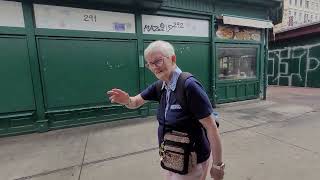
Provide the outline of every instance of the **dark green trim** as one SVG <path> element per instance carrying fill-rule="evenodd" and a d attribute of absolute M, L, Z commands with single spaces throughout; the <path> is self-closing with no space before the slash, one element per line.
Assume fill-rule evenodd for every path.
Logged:
<path fill-rule="evenodd" d="M 135 15 L 136 25 L 137 44 L 137 52 L 138 50 L 137 56 L 139 71 L 139 88 L 140 92 L 146 88 L 146 83 L 145 85 L 146 80 L 145 76 L 146 76 L 145 72 L 144 61 L 144 44 L 142 36 L 143 36 L 142 29 L 142 19 L 140 14 L 136 13 Z M 141 108 L 139 111 L 140 114 L 144 116 L 146 116 L 148 113 L 149 108 L 148 107 L 146 111 Z M 130 96 L 134 96 L 136 95 L 132 95 Z"/>
<path fill-rule="evenodd" d="M 161 10 L 149 15 L 157 15 L 166 16 L 179 17 L 184 18 L 201 19 L 205 19 L 210 20 L 210 15 L 211 17 L 212 13 L 207 13 L 199 11 L 186 10 L 173 8 L 161 8 Z M 146 14 L 142 14 L 144 15 L 148 15 L 146 11 Z"/>
<path fill-rule="evenodd" d="M 36 122 L 37 132 L 44 132 L 48 131 L 49 127 L 49 120 L 45 119 L 47 120 L 41 120 Z"/>
<path fill-rule="evenodd" d="M 8 38 L 21 39 L 26 39 L 26 36 L 25 35 L 21 36 L 17 35 L 4 35 L 0 34 L 0 38 Z"/>
<path fill-rule="evenodd" d="M 259 47 L 260 44 L 256 44 L 242 43 L 226 43 L 216 42 L 216 47 Z"/>
<path fill-rule="evenodd" d="M 208 37 L 197 37 L 183 36 L 179 36 L 163 35 L 152 35 L 146 34 L 148 35 L 143 35 L 143 40 L 158 40 L 175 41 L 180 41 L 187 42 L 191 41 L 198 42 L 210 42 L 210 38 Z"/>
<path fill-rule="evenodd" d="M 259 82 L 258 78 L 249 78 L 247 79 L 241 79 L 240 81 L 238 80 L 223 80 L 217 81 L 217 83 L 221 84 L 225 84 L 240 83 L 238 82 L 243 83 L 257 83 Z"/>
<path fill-rule="evenodd" d="M 214 41 L 213 36 L 214 36 L 212 32 L 213 32 L 215 28 L 214 27 L 214 16 L 210 16 L 209 27 L 209 31 L 210 43 L 209 60 L 209 78 L 209 98 L 211 99 L 215 99 L 215 89 L 214 82 L 215 84 L 214 76 L 213 76 L 215 71 L 214 70 L 213 64 L 216 64 L 212 61 L 214 60 L 213 56 L 214 57 L 213 49 L 214 45 L 213 43 Z"/>
<path fill-rule="evenodd" d="M 22 120 L 26 120 L 31 122 L 35 122 L 36 120 L 36 118 L 35 111 L 24 111 L 26 112 L 8 113 L 10 114 L 1 115 L 0 117 L 0 121 L 5 122 L 9 125 L 8 126 L 7 128 L 0 129 L 0 137 L 3 137 L 17 135 L 25 134 L 29 133 L 36 132 L 37 129 L 35 123 L 26 124 L 24 123 L 22 124 L 16 123 Z"/>
<path fill-rule="evenodd" d="M 211 32 L 210 36 L 211 36 L 211 70 L 210 81 L 212 84 L 212 97 L 215 103 L 216 102 L 217 102 L 216 85 L 216 75 L 215 75 L 217 71 L 216 68 L 216 49 L 215 47 L 216 45 L 215 41 L 216 37 L 216 30 L 215 28 L 216 24 L 215 19 L 215 15 L 212 15 L 211 18 L 211 22 L 210 20 L 211 26 L 210 24 L 211 31 L 209 32 Z"/>
<path fill-rule="evenodd" d="M 127 33 L 106 32 L 87 31 L 75 30 L 71 30 L 51 29 L 43 29 L 37 28 L 39 29 L 35 29 L 35 35 L 40 36 L 45 36 L 64 37 L 72 37 L 91 38 L 105 38 L 124 39 L 137 39 L 137 37 L 135 34 Z"/>
<path fill-rule="evenodd" d="M 32 4 L 24 2 L 22 4 L 26 29 L 28 43 L 30 63 L 30 67 L 31 71 L 33 84 L 34 88 L 34 93 L 35 99 L 36 109 L 37 121 L 41 121 L 45 119 L 45 111 L 44 107 L 43 94 L 39 68 L 37 49 L 36 43 L 35 39 L 34 28 L 33 7 Z"/>
<path fill-rule="evenodd" d="M 171 9 L 175 11 L 195 12 L 208 13 L 210 13 L 214 11 L 214 0 L 167 0 L 163 1 L 161 9 Z"/>
<path fill-rule="evenodd" d="M 263 44 L 263 42 L 261 41 L 251 41 L 235 40 L 230 40 L 220 39 L 216 38 L 215 41 L 217 43 L 225 43 L 240 44 Z"/>
<path fill-rule="evenodd" d="M 90 106 L 86 105 L 74 106 L 64 106 L 57 108 L 52 108 L 46 111 L 47 114 L 67 113 L 75 112 L 76 111 L 89 110 L 106 109 L 110 109 L 108 108 L 115 109 L 124 107 L 121 105 L 115 104 L 111 104 L 109 105 L 98 105 Z"/>
<path fill-rule="evenodd" d="M 83 119 L 73 119 L 65 121 L 61 121 L 51 122 L 50 125 L 50 130 L 52 130 L 64 128 L 68 128 L 81 126 L 99 123 L 115 121 L 116 120 L 128 119 L 135 118 L 143 117 L 137 112 L 130 112 L 132 113 L 107 115 L 99 117 L 90 117 Z"/>
<path fill-rule="evenodd" d="M 136 39 L 125 39 L 111 38 L 105 39 L 107 38 L 95 38 L 79 37 L 60 37 L 44 36 L 38 36 L 40 37 L 36 37 L 36 40 L 38 44 L 38 40 L 41 39 L 59 40 L 76 40 L 93 41 L 104 41 L 113 42 L 111 41 L 120 42 L 130 42 L 128 41 L 132 40 L 136 41 Z"/>
<path fill-rule="evenodd" d="M 15 27 L 6 27 L 0 26 L 0 34 L 15 35 L 25 35 L 26 33 L 26 32 L 25 28 Z"/>
<path fill-rule="evenodd" d="M 263 100 L 266 100 L 267 92 L 267 84 L 268 86 L 267 78 L 268 68 L 269 50 L 268 42 L 269 32 L 268 30 L 265 30 L 264 49 L 265 49 L 264 64 L 263 83 L 264 82 L 263 96 Z"/>
<path fill-rule="evenodd" d="M 23 112 L 19 113 L 18 114 L 16 113 L 11 113 L 7 114 L 7 113 L 4 115 L 0 115 L 0 120 L 2 119 L 17 118 L 22 117 L 31 116 L 35 113 L 31 112 Z"/>
<path fill-rule="evenodd" d="M 239 98 L 235 98 L 231 99 L 230 97 L 230 99 L 220 100 L 217 102 L 218 104 L 229 103 L 235 102 L 248 100 L 260 98 L 257 96 L 247 96 L 245 97 Z"/>

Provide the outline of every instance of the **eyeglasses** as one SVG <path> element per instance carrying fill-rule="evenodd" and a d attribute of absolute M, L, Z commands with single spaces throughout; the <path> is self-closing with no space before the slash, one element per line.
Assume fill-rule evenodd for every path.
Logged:
<path fill-rule="evenodd" d="M 163 56 L 162 58 L 159 58 L 155 60 L 152 62 L 147 62 L 145 65 L 145 67 L 149 68 L 149 69 L 154 66 L 159 67 L 161 67 L 163 64 L 164 60 Z"/>

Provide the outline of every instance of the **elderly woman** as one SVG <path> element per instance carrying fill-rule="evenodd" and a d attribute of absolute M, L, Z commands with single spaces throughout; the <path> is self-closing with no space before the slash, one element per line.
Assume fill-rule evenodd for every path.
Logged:
<path fill-rule="evenodd" d="M 147 101 L 153 100 L 159 102 L 157 114 L 157 119 L 159 123 L 158 133 L 159 147 L 164 140 L 164 137 L 168 130 L 173 130 L 177 129 L 190 128 L 192 132 L 191 135 L 194 142 L 194 151 L 196 155 L 196 162 L 192 169 L 185 174 L 177 173 L 164 168 L 165 180 L 205 180 L 209 163 L 210 152 L 213 160 L 210 172 L 211 176 L 214 180 L 219 180 L 223 179 L 224 173 L 224 164 L 222 161 L 222 149 L 219 132 L 214 118 L 212 106 L 206 93 L 200 83 L 192 76 L 188 77 L 184 82 L 184 89 L 187 107 L 182 106 L 178 100 L 175 91 L 177 87 L 177 82 L 182 72 L 176 64 L 176 57 L 173 46 L 169 43 L 164 41 L 154 41 L 146 48 L 144 53 L 146 65 L 159 80 L 148 87 L 138 95 L 134 96 L 130 96 L 125 92 L 119 89 L 113 89 L 107 92 L 112 103 L 116 103 L 124 105 L 128 108 L 132 109 L 140 107 Z M 161 93 L 164 98 L 159 98 L 157 86 L 161 81 Z"/>

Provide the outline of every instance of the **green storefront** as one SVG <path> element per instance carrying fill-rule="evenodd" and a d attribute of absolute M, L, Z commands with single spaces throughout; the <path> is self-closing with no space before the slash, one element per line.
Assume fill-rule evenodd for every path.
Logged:
<path fill-rule="evenodd" d="M 117 105 L 108 102 L 105 93 L 109 88 L 118 87 L 124 89 L 132 95 L 138 93 L 155 80 L 153 76 L 144 66 L 143 50 L 151 41 L 159 39 L 169 41 L 175 46 L 179 66 L 185 71 L 193 73 L 203 84 L 212 100 L 222 103 L 265 97 L 266 75 L 267 30 L 272 27 L 272 23 L 277 23 L 281 17 L 282 1 L 278 0 L 231 0 L 227 2 L 218 0 L 128 0 L 124 1 L 106 0 L 93 0 L 76 2 L 70 1 L 0 1 L 0 79 L 1 83 L 0 98 L 0 136 L 34 132 L 40 132 L 62 128 L 128 118 L 148 116 L 152 114 L 156 104 L 149 104 L 137 110 L 129 110 Z"/>

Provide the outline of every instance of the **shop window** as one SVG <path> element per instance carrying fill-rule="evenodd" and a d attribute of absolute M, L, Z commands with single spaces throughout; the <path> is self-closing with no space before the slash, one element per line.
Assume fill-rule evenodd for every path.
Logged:
<path fill-rule="evenodd" d="M 222 48 L 218 48 L 219 72 L 219 79 L 222 80 L 234 80 L 241 79 L 256 78 L 256 74 L 257 54 L 257 48 L 243 47 L 220 47 Z"/>

